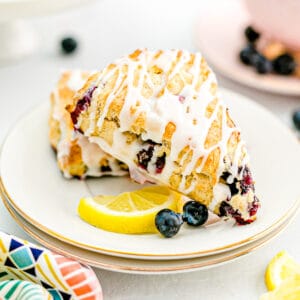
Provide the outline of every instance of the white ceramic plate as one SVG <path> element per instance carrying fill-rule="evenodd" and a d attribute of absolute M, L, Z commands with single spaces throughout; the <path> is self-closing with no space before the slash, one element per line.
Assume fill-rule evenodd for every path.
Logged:
<path fill-rule="evenodd" d="M 195 42 L 197 47 L 202 53 L 213 67 L 227 77 L 250 87 L 272 92 L 290 95 L 300 95 L 300 78 L 287 77 L 276 75 L 263 75 L 257 74 L 253 68 L 243 65 L 239 60 L 238 55 L 240 50 L 245 47 L 246 43 L 243 33 L 244 29 L 250 24 L 249 17 L 246 10 L 243 5 L 243 1 L 239 0 L 223 1 L 211 0 L 213 1 L 206 1 L 198 15 L 195 30 Z"/>
<path fill-rule="evenodd" d="M 59 253 L 95 267 L 116 272 L 142 274 L 156 274 L 179 273 L 194 271 L 201 269 L 206 269 L 218 266 L 235 260 L 259 248 L 277 236 L 291 221 L 296 214 L 293 212 L 285 222 L 266 236 L 253 242 L 238 248 L 222 253 L 194 258 L 174 260 L 151 260 L 133 259 L 111 256 L 106 255 L 83 249 L 63 242 L 55 238 L 40 230 L 28 222 L 23 218 L 11 207 L 9 203 L 4 200 L 4 203 L 6 207 L 19 226 L 23 228 L 26 232 L 43 245 L 55 252 Z"/>
<path fill-rule="evenodd" d="M 113 233 L 98 229 L 82 221 L 76 213 L 79 199 L 83 196 L 89 195 L 89 189 L 94 193 L 109 194 L 141 187 L 133 183 L 127 178 L 106 178 L 83 181 L 64 179 L 57 168 L 54 155 L 49 145 L 48 138 L 48 105 L 44 104 L 30 113 L 19 122 L 10 133 L 3 145 L 1 159 L 1 174 L 3 189 L 12 206 L 28 221 L 47 233 L 59 239 L 77 246 L 106 254 L 138 258 L 157 259 L 177 259 L 185 257 L 193 257 L 226 251 L 244 245 L 265 235 L 284 222 L 290 211 L 295 210 L 299 202 L 300 194 L 299 188 L 300 146 L 293 134 L 278 120 L 270 113 L 258 105 L 237 94 L 224 90 L 224 96 L 231 109 L 233 116 L 242 129 L 243 135 L 247 142 L 252 160 L 252 168 L 257 184 L 257 193 L 262 203 L 262 207 L 259 212 L 257 221 L 247 226 L 233 226 L 229 221 L 207 228 L 195 229 L 183 228 L 177 236 L 171 239 L 166 239 L 157 234 L 139 235 L 129 235 Z"/>

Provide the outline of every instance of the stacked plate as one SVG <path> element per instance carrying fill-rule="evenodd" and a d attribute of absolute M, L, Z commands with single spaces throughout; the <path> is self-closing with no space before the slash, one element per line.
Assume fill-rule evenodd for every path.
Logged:
<path fill-rule="evenodd" d="M 48 143 L 48 105 L 44 104 L 28 114 L 12 129 L 3 146 L 1 157 L 1 192 L 5 205 L 20 226 L 39 242 L 51 249 L 97 267 L 123 272 L 142 273 L 166 273 L 187 271 L 206 268 L 230 261 L 257 249 L 275 236 L 284 229 L 295 215 L 300 203 L 300 192 L 298 183 L 300 160 L 299 154 L 300 146 L 294 135 L 271 114 L 261 107 L 240 95 L 224 90 L 223 94 L 230 108 L 234 118 L 240 125 L 252 159 L 251 165 L 256 179 L 257 193 L 261 200 L 262 206 L 256 222 L 247 226 L 237 226 L 229 222 L 221 222 L 199 229 L 183 228 L 178 235 L 171 239 L 166 239 L 157 234 L 139 235 L 126 235 L 113 233 L 94 228 L 80 219 L 76 212 L 79 199 L 84 196 L 117 193 L 140 188 L 140 186 L 131 182 L 128 178 L 115 178 L 109 177 L 82 181 L 64 179 L 57 168 L 54 155 Z"/>

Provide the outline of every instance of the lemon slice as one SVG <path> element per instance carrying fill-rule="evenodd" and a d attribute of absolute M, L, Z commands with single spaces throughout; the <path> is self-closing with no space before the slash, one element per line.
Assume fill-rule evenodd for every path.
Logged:
<path fill-rule="evenodd" d="M 86 222 L 99 228 L 114 232 L 130 234 L 147 233 L 152 233 L 157 232 L 155 225 L 155 216 L 161 209 L 168 208 L 177 212 L 181 212 L 183 199 L 181 195 L 162 186 L 153 186 L 134 191 L 122 193 L 116 196 L 101 196 L 82 198 L 79 203 L 78 210 L 79 216 Z"/>
<path fill-rule="evenodd" d="M 300 298 L 300 274 L 297 274 L 292 277 L 290 277 L 283 281 L 281 285 L 273 291 L 263 294 L 260 298 L 260 300 L 299 300 Z"/>
<path fill-rule="evenodd" d="M 300 265 L 291 257 L 289 255 L 286 251 L 281 251 L 271 260 L 266 270 L 265 277 L 265 282 L 267 287 L 269 291 L 271 291 L 279 287 L 283 281 L 289 278 L 292 278 L 299 275 L 300 277 Z"/>

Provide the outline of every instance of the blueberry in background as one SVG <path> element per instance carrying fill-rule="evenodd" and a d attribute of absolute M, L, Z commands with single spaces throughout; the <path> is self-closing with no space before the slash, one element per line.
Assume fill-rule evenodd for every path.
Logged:
<path fill-rule="evenodd" d="M 69 37 L 71 36 L 67 37 L 66 37 L 61 40 L 61 48 L 62 52 L 66 54 L 69 54 L 74 53 L 78 46 L 78 43 L 74 37 Z"/>
<path fill-rule="evenodd" d="M 245 36 L 250 43 L 254 43 L 260 36 L 260 34 L 256 31 L 255 31 L 253 27 L 249 26 L 245 29 L 246 30 L 244 32 Z"/>
<path fill-rule="evenodd" d="M 299 130 L 300 130 L 300 109 L 296 111 L 295 111 L 292 116 L 293 122 L 295 127 Z"/>
<path fill-rule="evenodd" d="M 292 74 L 295 70 L 296 66 L 296 64 L 292 56 L 286 53 L 279 56 L 275 59 L 273 61 L 273 68 L 275 72 L 281 75 L 288 75 Z"/>
<path fill-rule="evenodd" d="M 255 68 L 257 73 L 263 74 L 270 73 L 272 70 L 272 63 L 261 54 L 257 53 L 252 56 L 252 64 Z"/>
<path fill-rule="evenodd" d="M 248 45 L 240 51 L 239 56 L 241 61 L 246 65 L 252 65 L 253 57 L 253 56 L 257 54 L 257 51 L 253 45 L 250 44 Z"/>
<path fill-rule="evenodd" d="M 157 214 L 155 218 L 155 223 L 156 227 L 161 234 L 165 237 L 169 238 L 172 237 L 177 234 L 183 222 L 182 219 L 181 215 L 176 213 L 173 211 L 169 209 L 164 209 L 157 213 Z"/>

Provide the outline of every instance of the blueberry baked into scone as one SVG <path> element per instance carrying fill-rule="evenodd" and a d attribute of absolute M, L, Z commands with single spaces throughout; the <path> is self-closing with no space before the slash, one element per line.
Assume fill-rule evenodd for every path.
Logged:
<path fill-rule="evenodd" d="M 125 163 L 128 167 L 132 178 L 141 183 L 149 181 L 165 185 L 205 205 L 212 211 L 220 216 L 227 216 L 235 219 L 238 224 L 248 224 L 255 220 L 259 202 L 255 194 L 254 183 L 248 164 L 248 155 L 240 131 L 233 122 L 218 90 L 216 77 L 200 53 L 190 53 L 182 50 L 152 51 L 145 49 L 139 49 L 134 52 L 117 60 L 99 72 L 91 75 L 68 107 L 75 130 L 89 138 L 89 141 L 98 145 L 107 153 Z"/>
<path fill-rule="evenodd" d="M 50 96 L 50 101 L 51 105 L 49 123 L 49 135 L 51 146 L 56 151 L 58 166 L 66 178 L 75 177 L 83 178 L 87 176 L 118 175 L 123 175 L 127 174 L 127 166 L 109 155 L 103 152 L 97 144 L 88 142 L 88 138 L 74 131 L 74 127 L 70 115 L 65 107 L 71 103 L 73 97 L 77 90 L 81 88 L 91 73 L 77 70 L 79 71 L 63 71 L 55 89 Z"/>

